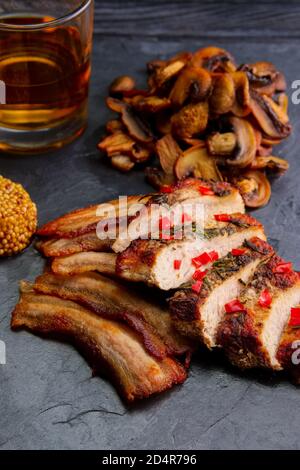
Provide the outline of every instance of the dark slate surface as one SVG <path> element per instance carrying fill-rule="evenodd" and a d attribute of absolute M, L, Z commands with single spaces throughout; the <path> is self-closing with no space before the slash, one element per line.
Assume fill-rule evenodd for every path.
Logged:
<path fill-rule="evenodd" d="M 188 382 L 170 392 L 127 409 L 110 384 L 100 378 L 91 378 L 90 368 L 71 346 L 38 338 L 26 332 L 12 333 L 9 328 L 10 314 L 18 298 L 18 280 L 23 279 L 33 280 L 41 271 L 43 262 L 38 254 L 31 248 L 17 258 L 0 261 L 0 339 L 6 342 L 8 364 L 0 366 L 0 449 L 7 449 L 148 449 L 152 448 L 187 449 L 288 449 L 300 447 L 300 391 L 288 382 L 262 373 L 241 374 L 229 367 L 221 356 L 202 351 L 193 362 Z M 44 156 L 26 157 L 0 156 L 0 173 L 23 183 L 38 204 L 40 224 L 67 211 L 119 195 L 149 190 L 140 171 L 122 176 L 101 161 L 95 147 L 109 114 L 103 103 L 108 83 L 117 75 L 131 72 L 143 83 L 145 62 L 155 57 L 165 57 L 185 48 L 192 49 L 213 43 L 229 49 L 240 62 L 270 60 L 286 73 L 289 87 L 293 80 L 300 78 L 299 62 L 300 6 L 298 2 L 281 3 L 271 2 L 163 2 L 97 2 L 89 129 L 81 139 L 62 151 Z M 295 134 L 275 152 L 287 157 L 291 165 L 289 173 L 273 185 L 273 196 L 269 206 L 255 213 L 264 223 L 271 240 L 283 256 L 294 260 L 295 266 L 300 270 L 300 197 L 298 148 L 300 137 L 299 108 L 291 103 L 290 112 Z"/>

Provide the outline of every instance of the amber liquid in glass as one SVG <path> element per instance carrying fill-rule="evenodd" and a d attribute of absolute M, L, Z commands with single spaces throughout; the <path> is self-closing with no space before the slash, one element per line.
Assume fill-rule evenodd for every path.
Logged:
<path fill-rule="evenodd" d="M 65 121 L 70 121 L 73 117 L 86 112 L 86 106 L 90 73 L 90 63 L 88 55 L 82 46 L 79 32 L 74 26 L 61 26 L 35 31 L 0 31 L 0 79 L 5 83 L 6 91 L 6 105 L 0 105 L 0 127 L 18 130 L 36 130 L 54 127 Z M 46 22 L 54 18 L 17 16 L 7 20 L 0 18 L 1 22 L 22 25 Z"/>

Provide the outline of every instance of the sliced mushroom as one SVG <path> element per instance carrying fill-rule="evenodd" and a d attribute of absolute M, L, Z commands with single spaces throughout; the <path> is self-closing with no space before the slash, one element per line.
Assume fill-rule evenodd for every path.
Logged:
<path fill-rule="evenodd" d="M 172 114 L 169 110 L 165 110 L 156 114 L 154 122 L 155 122 L 155 127 L 157 130 L 161 135 L 165 135 L 171 133 L 171 126 L 172 128 L 171 120 Z"/>
<path fill-rule="evenodd" d="M 251 170 L 246 172 L 242 175 L 231 178 L 232 183 L 236 185 L 240 192 L 242 196 L 247 207 L 252 208 L 257 208 L 266 205 L 269 201 L 271 194 L 271 188 L 270 183 L 265 174 L 260 171 Z"/>
<path fill-rule="evenodd" d="M 182 179 L 188 176 L 192 175 L 197 178 L 208 179 L 206 180 L 222 181 L 222 176 L 216 165 L 216 161 L 208 154 L 206 149 L 201 146 L 195 146 L 187 150 L 180 155 L 175 165 L 175 173 L 178 179 Z"/>
<path fill-rule="evenodd" d="M 111 134 L 112 134 L 118 131 L 123 131 L 125 130 L 124 126 L 119 120 L 115 119 L 113 120 L 111 120 L 106 123 L 106 131 Z"/>
<path fill-rule="evenodd" d="M 123 172 L 127 172 L 131 170 L 134 167 L 135 163 L 133 162 L 132 161 L 129 156 L 125 155 L 117 154 L 111 156 L 111 162 L 114 167 Z"/>
<path fill-rule="evenodd" d="M 278 138 L 280 139 L 286 137 L 290 134 L 291 130 L 291 126 L 287 115 L 280 106 L 276 103 L 271 98 L 266 95 L 261 95 L 253 90 L 251 90 L 251 109 L 254 116 L 264 133 L 268 136 L 272 138 Z"/>
<path fill-rule="evenodd" d="M 125 75 L 123 76 L 117 77 L 111 84 L 109 88 L 109 92 L 111 96 L 117 96 L 121 95 L 125 92 L 130 91 L 135 88 L 136 83 L 134 79 L 135 78 L 133 78 L 129 76 Z"/>
<path fill-rule="evenodd" d="M 182 152 L 180 147 L 174 139 L 171 134 L 168 134 L 156 142 L 156 149 L 160 162 L 162 168 L 164 172 L 168 175 L 174 175 L 174 167 L 175 163 Z"/>
<path fill-rule="evenodd" d="M 151 114 L 161 111 L 170 107 L 171 103 L 170 99 L 166 98 L 162 98 L 154 96 L 145 97 L 141 95 L 138 95 L 133 98 L 128 100 L 127 103 L 130 103 L 133 107 L 133 108 L 142 113 L 146 113 Z"/>
<path fill-rule="evenodd" d="M 252 162 L 255 157 L 257 146 L 256 135 L 253 126 L 246 120 L 241 118 L 235 117 L 231 117 L 229 120 L 236 138 L 237 144 L 235 150 L 231 158 L 226 159 L 226 163 L 231 166 L 236 166 L 242 168 L 246 167 Z"/>
<path fill-rule="evenodd" d="M 176 76 L 185 66 L 188 61 L 190 60 L 191 54 L 183 52 L 179 54 L 167 61 L 155 61 L 148 63 L 148 71 L 149 75 L 148 82 L 149 87 L 152 92 L 159 90 L 172 78 Z"/>
<path fill-rule="evenodd" d="M 247 115 L 251 112 L 250 104 L 250 100 L 249 81 L 247 76 L 245 72 L 238 71 L 232 73 L 231 76 L 233 80 L 235 88 L 235 100 L 231 109 L 232 113 L 239 117 L 243 117 Z"/>
<path fill-rule="evenodd" d="M 210 109 L 214 114 L 218 115 L 228 113 L 231 109 L 235 101 L 235 87 L 234 82 L 231 75 L 227 73 L 222 74 L 218 74 L 214 75 L 212 92 L 209 101 Z"/>
<path fill-rule="evenodd" d="M 192 65 L 202 67 L 208 70 L 213 72 L 218 71 L 232 72 L 236 70 L 236 66 L 233 58 L 229 52 L 223 49 L 216 47 L 210 47 L 212 46 L 200 49 L 194 53 L 193 57 L 191 60 Z"/>
<path fill-rule="evenodd" d="M 205 140 L 198 138 L 184 138 L 180 140 L 189 146 L 199 146 L 206 147 L 206 145 Z"/>
<path fill-rule="evenodd" d="M 227 156 L 232 155 L 235 149 L 237 143 L 237 139 L 235 133 L 231 132 L 223 133 L 216 132 L 209 135 L 206 141 L 208 150 L 210 154 L 216 156 L 220 155 L 223 156 Z"/>
<path fill-rule="evenodd" d="M 174 107 L 179 107 L 185 104 L 186 101 L 189 97 L 191 102 L 198 102 L 206 98 L 210 90 L 212 81 L 209 72 L 203 68 L 187 66 L 183 70 L 178 77 L 173 87 L 169 97 Z"/>
<path fill-rule="evenodd" d="M 271 156 L 257 156 L 254 160 L 251 165 L 251 169 L 256 170 L 266 169 L 271 171 L 272 172 L 277 173 L 281 175 L 285 173 L 288 169 L 289 167 L 289 163 L 285 160 L 281 158 L 270 155 Z"/>
<path fill-rule="evenodd" d="M 133 139 L 129 136 L 123 132 L 118 131 L 106 137 L 99 142 L 98 147 L 101 150 L 106 152 L 110 156 L 121 153 L 122 154 L 128 155 L 132 154 L 132 148 L 135 143 Z"/>
<path fill-rule="evenodd" d="M 287 115 L 288 111 L 288 96 L 284 93 L 280 93 L 278 96 L 278 104 L 284 113 Z"/>
<path fill-rule="evenodd" d="M 273 64 L 269 62 L 257 62 L 257 63 L 246 65 L 248 64 L 242 66 L 240 69 L 246 72 L 252 88 L 254 88 L 258 93 L 265 94 L 271 96 L 277 91 L 284 91 L 286 88 L 286 83 L 282 74 L 279 72 L 277 70 Z"/>
<path fill-rule="evenodd" d="M 174 174 L 168 174 L 164 173 L 161 169 L 153 167 L 147 167 L 145 170 L 146 178 L 147 180 L 154 188 L 159 189 L 163 188 L 165 186 L 170 186 L 174 184 L 175 182 L 175 178 Z"/>
<path fill-rule="evenodd" d="M 260 145 L 257 149 L 257 156 L 261 156 L 264 157 L 268 156 L 272 154 L 273 147 L 271 146 Z"/>
<path fill-rule="evenodd" d="M 199 102 L 201 103 L 185 105 L 179 112 L 172 116 L 171 120 L 172 126 L 172 133 L 173 133 L 180 138 L 190 138 L 199 133 L 203 132 L 206 128 L 208 121 L 208 102 Z"/>

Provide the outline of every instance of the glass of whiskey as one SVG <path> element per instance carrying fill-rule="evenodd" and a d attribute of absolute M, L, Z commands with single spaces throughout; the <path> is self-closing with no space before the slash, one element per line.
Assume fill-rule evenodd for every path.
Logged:
<path fill-rule="evenodd" d="M 0 5 L 0 152 L 26 154 L 40 153 L 62 147 L 83 133 L 87 123 L 88 92 L 91 70 L 91 58 L 93 27 L 93 0 L 17 0 L 11 1 L 1 0 Z"/>

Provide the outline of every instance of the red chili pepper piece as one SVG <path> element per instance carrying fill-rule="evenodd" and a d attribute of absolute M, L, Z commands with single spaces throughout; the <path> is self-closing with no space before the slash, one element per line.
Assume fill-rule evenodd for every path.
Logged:
<path fill-rule="evenodd" d="M 245 308 L 243 304 L 237 299 L 233 299 L 233 300 L 225 304 L 225 309 L 226 313 L 232 313 L 236 312 L 245 311 Z"/>
<path fill-rule="evenodd" d="M 162 230 L 170 230 L 171 226 L 172 226 L 171 223 L 170 219 L 167 217 L 161 217 L 159 221 L 159 229 Z"/>
<path fill-rule="evenodd" d="M 272 302 L 272 298 L 271 294 L 268 289 L 264 289 L 261 293 L 259 298 L 258 301 L 259 305 L 266 308 L 270 306 Z"/>
<path fill-rule="evenodd" d="M 160 187 L 160 192 L 163 193 L 172 193 L 173 191 L 173 187 L 168 185 L 165 185 Z"/>
<path fill-rule="evenodd" d="M 217 261 L 219 258 L 219 256 L 217 252 L 216 251 L 212 251 L 208 253 L 208 254 L 210 258 L 211 262 Z"/>
<path fill-rule="evenodd" d="M 193 279 L 199 281 L 197 280 L 202 280 L 206 275 L 207 274 L 207 270 L 204 271 L 196 270 L 193 275 Z"/>
<path fill-rule="evenodd" d="M 240 256 L 242 255 L 247 251 L 246 248 L 235 248 L 231 250 L 231 254 L 234 256 Z"/>
<path fill-rule="evenodd" d="M 215 194 L 213 190 L 212 189 L 205 186 L 199 186 L 199 192 L 203 195 L 213 195 Z"/>
<path fill-rule="evenodd" d="M 228 214 L 215 214 L 214 216 L 215 220 L 220 221 L 227 222 L 231 220 L 230 215 Z"/>
<path fill-rule="evenodd" d="M 205 252 L 200 255 L 192 259 L 192 262 L 197 268 L 210 262 L 211 262 L 211 259 L 208 253 L 206 252 Z"/>
<path fill-rule="evenodd" d="M 184 224 L 188 222 L 191 222 L 192 221 L 192 217 L 188 214 L 187 213 L 183 213 L 182 216 L 182 224 Z"/>
<path fill-rule="evenodd" d="M 300 327 L 300 307 L 293 307 L 295 308 L 291 308 L 291 315 L 289 323 L 289 326 L 296 327 Z"/>
<path fill-rule="evenodd" d="M 182 262 L 182 260 L 177 259 L 175 260 L 174 261 L 174 268 L 175 270 L 179 270 L 181 266 Z"/>
<path fill-rule="evenodd" d="M 191 289 L 197 293 L 199 293 L 201 289 L 203 282 L 202 280 L 198 280 L 195 284 L 193 284 L 191 288 L 193 288 Z"/>
<path fill-rule="evenodd" d="M 288 273 L 292 271 L 292 262 L 280 262 L 282 263 L 278 263 L 276 267 L 273 270 L 273 272 L 278 273 Z"/>

